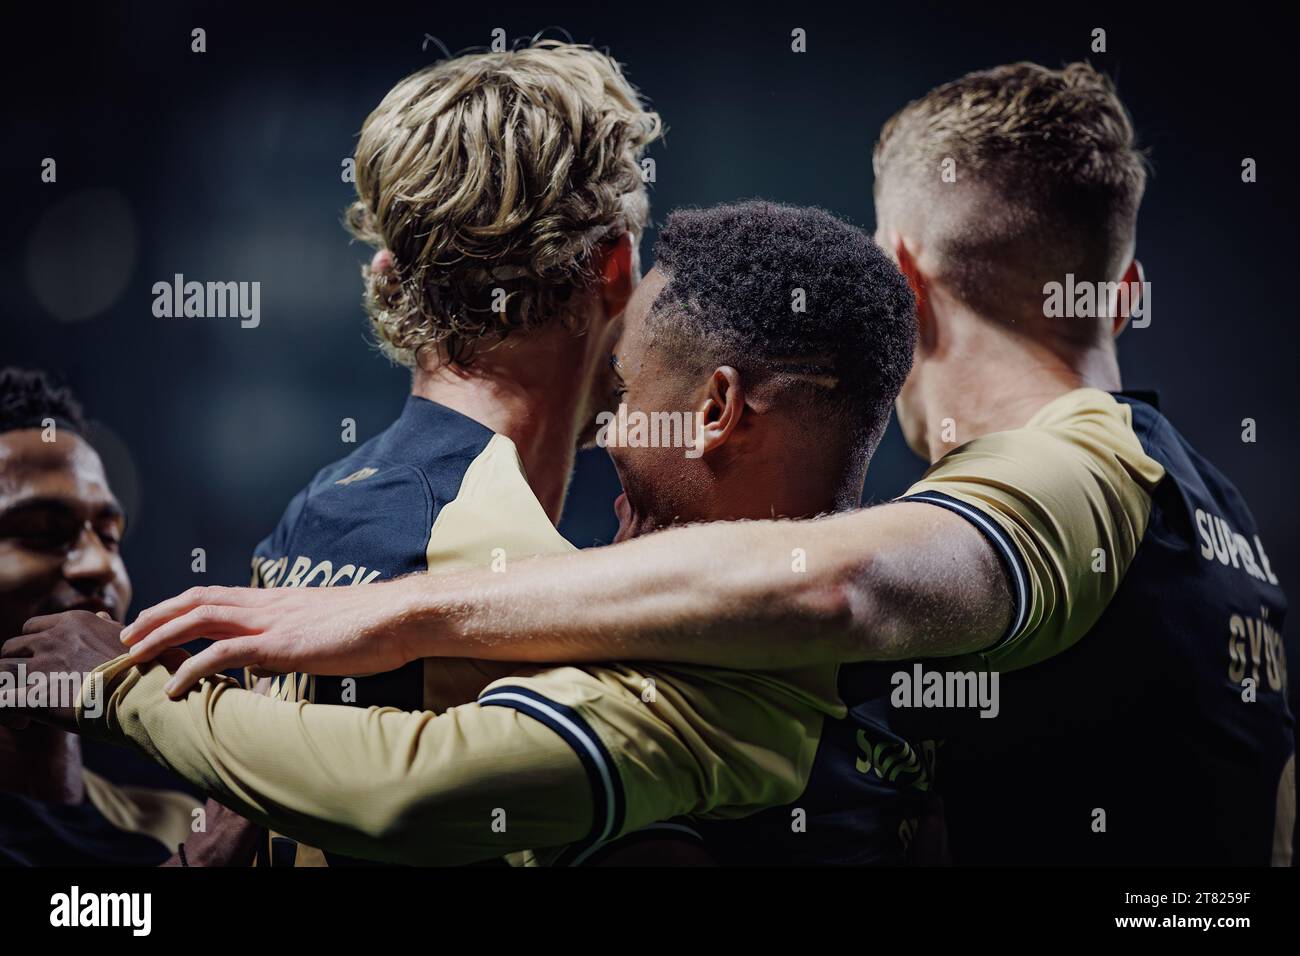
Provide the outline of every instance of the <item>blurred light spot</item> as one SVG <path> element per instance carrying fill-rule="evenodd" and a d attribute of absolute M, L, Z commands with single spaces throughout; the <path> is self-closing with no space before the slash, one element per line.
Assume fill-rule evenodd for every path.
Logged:
<path fill-rule="evenodd" d="M 106 189 L 82 190 L 52 205 L 34 227 L 27 251 L 27 276 L 36 300 L 56 319 L 69 322 L 83 320 L 106 311 L 124 291 L 134 267 L 137 249 L 137 230 L 128 202 L 116 192 Z"/>

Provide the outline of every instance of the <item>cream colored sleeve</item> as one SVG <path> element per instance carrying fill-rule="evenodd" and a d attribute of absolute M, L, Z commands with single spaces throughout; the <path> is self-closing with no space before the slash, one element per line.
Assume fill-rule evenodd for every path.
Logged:
<path fill-rule="evenodd" d="M 171 701 L 162 691 L 169 672 L 160 663 L 133 667 L 125 656 L 98 669 L 103 678 L 102 708 L 89 698 L 77 712 L 81 733 L 107 740 L 130 743 L 238 813 L 298 840 L 354 857 L 405 864 L 456 864 L 499 857 L 512 851 L 571 843 L 587 836 L 593 825 L 592 793 L 587 771 L 568 744 L 546 726 L 513 709 L 469 704 L 438 715 L 274 700 L 239 688 L 229 679 L 205 680 L 181 700 Z"/>
<path fill-rule="evenodd" d="M 1154 490 L 1164 475 L 1163 467 L 1147 455 L 1132 428 L 1130 409 L 1105 392 L 1084 388 L 1050 404 L 1025 427 L 981 437 L 944 456 L 899 500 L 930 502 L 963 515 L 986 535 L 1006 564 L 1014 603 L 1012 627 L 1001 641 L 982 654 L 989 668 L 1012 671 L 1044 660 L 1070 647 L 1094 625 L 1118 589 L 1147 527 Z"/>
<path fill-rule="evenodd" d="M 601 666 L 535 668 L 493 683 L 479 696 L 480 705 L 527 713 L 565 739 L 588 768 L 596 811 L 593 831 L 582 842 L 537 856 L 552 864 L 578 864 L 604 843 L 652 823 L 685 816 L 707 819 L 732 819 L 795 800 L 806 788 L 819 744 L 823 719 L 844 713 L 835 691 L 835 668 L 762 675 L 700 667 L 667 667 L 613 664 Z"/>

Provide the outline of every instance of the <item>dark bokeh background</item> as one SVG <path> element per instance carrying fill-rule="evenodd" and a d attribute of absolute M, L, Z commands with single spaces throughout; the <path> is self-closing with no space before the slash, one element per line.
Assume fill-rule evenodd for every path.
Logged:
<path fill-rule="evenodd" d="M 317 467 L 344 454 L 339 421 L 354 417 L 361 441 L 383 428 L 401 408 L 408 380 L 367 345 L 357 266 L 369 255 L 339 227 L 352 188 L 339 175 L 363 119 L 395 81 L 438 55 L 426 32 L 455 50 L 488 44 L 494 26 L 517 38 L 554 24 L 614 53 L 664 117 L 670 132 L 655 148 L 654 211 L 754 196 L 818 205 L 872 228 L 870 149 L 881 123 L 907 100 L 965 71 L 1023 58 L 1054 65 L 1085 57 L 1115 75 L 1156 167 L 1140 224 L 1140 254 L 1153 285 L 1153 325 L 1126 334 L 1121 353 L 1128 386 L 1160 388 L 1167 415 L 1242 488 L 1255 509 L 1274 568 L 1286 584 L 1300 567 L 1292 478 L 1297 461 L 1291 426 L 1297 397 L 1291 285 L 1297 270 L 1293 79 L 1295 25 L 1254 7 L 1239 17 L 1194 18 L 1091 4 L 1076 14 L 1045 4 L 1030 14 L 974 3 L 951 9 L 913 2 L 842 9 L 806 4 L 672 7 L 665 5 L 360 4 L 338 10 L 197 4 L 65 13 L 48 4 L 6 15 L 5 225 L 0 268 L 0 363 L 44 366 L 71 383 L 104 430 L 101 444 L 133 521 L 125 548 L 136 585 L 136 610 L 197 582 L 244 583 L 251 549 Z M 196 280 L 261 281 L 262 326 L 241 330 L 238 320 L 153 318 L 151 286 L 177 273 Z M 608 540 L 617 485 L 602 453 L 580 460 L 562 530 L 579 546 Z M 922 469 L 892 429 L 868 477 L 869 498 L 894 496 Z M 1106 28 L 1109 53 L 1089 53 L 1092 28 Z M 808 53 L 789 51 L 794 26 L 808 30 Z M 58 160 L 58 183 L 39 181 L 44 156 Z M 1259 182 L 1241 183 L 1242 158 L 1258 160 Z M 207 29 L 207 53 L 190 52 L 192 27 Z M 191 573 L 191 550 L 206 548 L 208 574 Z M 1242 418 L 1257 420 L 1258 442 L 1242 443 Z"/>

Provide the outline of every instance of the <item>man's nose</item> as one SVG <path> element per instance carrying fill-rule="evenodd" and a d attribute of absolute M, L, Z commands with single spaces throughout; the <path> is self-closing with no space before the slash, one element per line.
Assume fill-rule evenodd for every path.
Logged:
<path fill-rule="evenodd" d="M 96 530 L 87 523 L 83 527 L 75 545 L 68 553 L 64 566 L 64 576 L 72 582 L 83 581 L 105 583 L 113 578 L 114 572 L 112 553 L 107 549 Z"/>

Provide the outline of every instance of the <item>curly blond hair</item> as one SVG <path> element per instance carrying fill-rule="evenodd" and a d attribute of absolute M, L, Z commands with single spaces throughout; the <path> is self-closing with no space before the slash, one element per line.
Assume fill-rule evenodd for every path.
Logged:
<path fill-rule="evenodd" d="M 392 250 L 379 269 L 364 268 L 366 309 L 382 351 L 400 364 L 415 366 L 423 349 L 440 345 L 452 360 L 466 360 L 476 342 L 495 341 L 513 331 L 571 319 L 572 292 L 596 282 L 591 253 L 598 244 L 627 232 L 639 235 L 648 218 L 648 203 L 639 161 L 646 146 L 660 135 L 661 124 L 612 58 L 588 46 L 545 40 L 514 51 L 467 54 L 434 64 L 400 81 L 365 121 L 355 155 L 358 200 L 347 210 L 348 229 L 374 248 Z"/>

